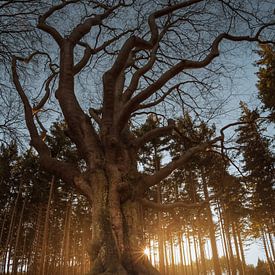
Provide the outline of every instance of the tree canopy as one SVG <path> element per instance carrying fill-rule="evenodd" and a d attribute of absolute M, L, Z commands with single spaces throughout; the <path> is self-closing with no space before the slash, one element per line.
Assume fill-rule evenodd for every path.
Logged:
<path fill-rule="evenodd" d="M 205 216 L 211 224 L 210 235 L 216 274 L 221 274 L 215 241 L 215 229 L 209 202 L 223 192 L 228 195 L 220 201 L 220 210 L 227 215 L 224 221 L 224 232 L 230 240 L 231 230 L 237 233 L 237 228 L 229 216 L 229 204 L 233 205 L 229 194 L 241 186 L 241 181 L 228 174 L 229 158 L 225 131 L 234 126 L 252 123 L 250 117 L 237 122 L 221 126 L 218 134 L 202 120 L 214 116 L 227 96 L 221 93 L 225 76 L 232 77 L 229 72 L 233 65 L 230 61 L 234 53 L 240 55 L 249 45 L 260 44 L 269 49 L 269 45 L 274 43 L 274 24 L 270 1 L 230 1 L 220 0 L 154 1 L 94 0 L 32 1 L 5 1 L 0 6 L 4 13 L 0 16 L 11 29 L 1 31 L 8 50 L 3 64 L 11 63 L 5 75 L 10 76 L 24 109 L 24 117 L 29 136 L 30 146 L 36 150 L 40 167 L 67 185 L 74 188 L 86 197 L 92 209 L 92 241 L 90 252 L 92 267 L 91 274 L 160 274 L 143 255 L 144 246 L 141 207 L 163 210 L 198 207 L 208 205 Z M 260 63 L 266 67 L 260 70 L 258 87 L 264 103 L 271 109 L 272 95 L 269 90 L 272 85 L 272 62 L 268 50 Z M 162 200 L 159 193 L 153 200 L 150 196 L 156 187 L 157 193 L 171 192 L 169 177 L 181 170 L 185 185 L 187 200 L 181 198 Z M 53 138 L 46 132 L 57 118 L 64 122 L 58 124 Z M 232 249 L 229 251 L 232 269 L 236 269 Z M 10 37 L 18 30 L 20 35 L 11 42 Z M 7 23 L 15 18 L 18 25 L 11 26 Z M 239 256 L 239 268 L 241 271 L 241 255 L 241 250 Z M 208 161 L 215 163 L 212 167 L 206 165 Z M 65 147 L 59 148 L 59 142 L 65 143 Z M 72 144 L 73 150 L 68 150 L 67 144 Z M 167 161 L 160 160 L 164 154 Z M 148 162 L 141 168 L 138 164 Z M 201 187 L 204 195 L 198 194 Z M 235 45 L 245 45 L 238 49 Z"/>

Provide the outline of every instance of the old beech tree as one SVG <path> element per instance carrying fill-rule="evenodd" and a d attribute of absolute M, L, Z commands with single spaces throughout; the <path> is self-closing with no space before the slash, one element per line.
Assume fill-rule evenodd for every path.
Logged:
<path fill-rule="evenodd" d="M 105 0 L 98 1 L 86 0 L 63 0 L 50 3 L 41 2 L 41 13 L 37 20 L 37 31 L 40 35 L 40 42 L 50 44 L 24 56 L 12 56 L 12 78 L 16 89 L 24 105 L 25 118 L 31 141 L 40 158 L 41 167 L 71 185 L 87 197 L 92 207 L 92 223 L 93 233 L 90 251 L 92 266 L 91 274 L 159 274 L 142 255 L 143 251 L 142 235 L 139 211 L 141 204 L 161 209 L 184 206 L 183 202 L 178 202 L 174 205 L 157 205 L 145 199 L 145 192 L 151 187 L 158 184 L 176 169 L 184 166 L 192 156 L 222 141 L 223 135 L 205 143 L 197 145 L 182 152 L 181 157 L 164 165 L 154 174 L 147 174 L 137 169 L 137 155 L 141 147 L 154 138 L 171 135 L 176 126 L 172 119 L 167 119 L 167 124 L 147 132 L 141 137 L 137 137 L 132 133 L 131 121 L 152 108 L 157 111 L 175 91 L 179 95 L 184 85 L 193 82 L 192 73 L 209 67 L 219 59 L 221 46 L 237 43 L 271 43 L 272 17 L 272 6 L 266 1 L 189 0 L 185 1 Z M 45 142 L 45 130 L 40 118 L 49 98 L 53 92 L 67 124 L 66 133 L 75 145 L 83 161 L 80 167 L 74 163 L 67 163 L 52 156 Z M 43 73 L 45 93 L 40 102 L 35 104 L 23 79 L 24 71 L 35 60 L 49 65 L 49 74 Z M 97 106 L 83 107 L 79 100 L 85 86 L 90 94 L 91 102 L 98 102 Z M 88 81 L 80 86 L 81 76 L 85 73 L 91 79 L 100 75 L 101 83 L 96 85 Z M 188 92 L 192 97 L 192 88 L 182 94 L 181 100 Z M 208 73 L 214 73 L 212 66 Z"/>

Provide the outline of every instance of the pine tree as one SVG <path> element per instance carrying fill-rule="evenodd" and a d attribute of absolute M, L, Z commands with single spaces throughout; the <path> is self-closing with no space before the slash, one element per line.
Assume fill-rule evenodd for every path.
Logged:
<path fill-rule="evenodd" d="M 267 244 L 265 234 L 265 232 L 271 228 L 273 224 L 273 214 L 275 211 L 274 205 L 275 195 L 274 185 L 275 163 L 275 159 L 270 147 L 270 139 L 264 136 L 265 127 L 264 126 L 263 121 L 258 120 L 259 115 L 258 115 L 257 111 L 250 111 L 245 104 L 242 104 L 242 115 L 240 120 L 248 122 L 237 129 L 238 135 L 238 139 L 237 141 L 240 146 L 240 154 L 242 154 L 243 160 L 243 168 L 248 189 L 251 191 L 250 201 L 251 215 L 251 219 L 254 236 L 262 238 L 266 253 L 266 256 L 269 263 L 270 272 L 274 272 L 274 266 L 272 263 L 272 257 L 266 248 Z"/>
<path fill-rule="evenodd" d="M 257 87 L 259 91 L 259 97 L 263 104 L 264 104 L 264 108 L 271 111 L 271 115 L 270 116 L 273 121 L 275 121 L 275 47 L 268 45 L 262 45 L 258 53 L 260 56 L 260 60 L 256 63 L 259 67 L 259 71 L 258 71 L 257 75 L 259 79 L 258 80 Z"/>

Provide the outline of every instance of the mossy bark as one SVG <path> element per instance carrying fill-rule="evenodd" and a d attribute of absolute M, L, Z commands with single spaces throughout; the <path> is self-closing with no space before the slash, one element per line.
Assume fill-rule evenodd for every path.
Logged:
<path fill-rule="evenodd" d="M 130 197 L 122 202 L 120 194 L 116 194 L 117 190 L 113 186 L 116 182 L 119 173 L 106 173 L 106 169 L 98 172 L 94 175 L 93 182 L 92 221 L 92 240 L 89 252 L 91 259 L 91 271 L 89 275 L 107 274 L 111 275 L 159 275 L 160 273 L 153 267 L 144 253 L 144 249 L 142 225 L 139 202 Z"/>

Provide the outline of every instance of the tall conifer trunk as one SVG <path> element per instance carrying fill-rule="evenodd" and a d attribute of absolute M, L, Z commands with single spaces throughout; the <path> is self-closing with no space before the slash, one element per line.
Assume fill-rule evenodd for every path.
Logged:
<path fill-rule="evenodd" d="M 221 267 L 220 267 L 218 251 L 216 241 L 215 230 L 215 226 L 212 218 L 212 214 L 211 210 L 210 205 L 211 204 L 207 203 L 206 208 L 206 213 L 209 225 L 209 234 L 212 252 L 213 258 L 214 269 L 215 275 L 221 275 Z M 202 173 L 203 190 L 204 192 L 205 199 L 209 199 L 209 195 L 207 187 L 206 179 L 204 173 Z"/>

